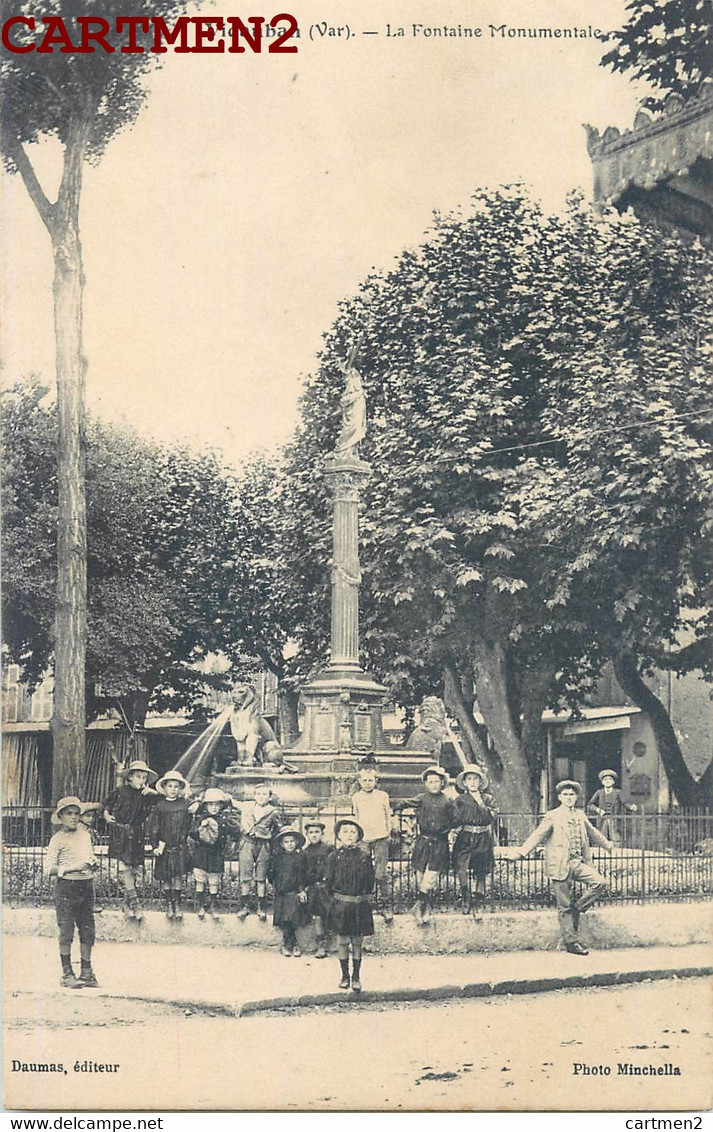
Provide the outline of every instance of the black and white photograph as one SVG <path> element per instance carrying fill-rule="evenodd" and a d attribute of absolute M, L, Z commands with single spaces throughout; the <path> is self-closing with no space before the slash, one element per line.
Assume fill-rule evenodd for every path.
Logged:
<path fill-rule="evenodd" d="M 711 0 L 296 0 L 287 12 L 170 0 L 1 0 L 0 135 L 2 154 L 2 831 L 3 1103 L 6 1111 L 78 1113 L 705 1113 L 713 1103 L 713 740 L 710 590 L 713 79 L 710 74 Z"/>

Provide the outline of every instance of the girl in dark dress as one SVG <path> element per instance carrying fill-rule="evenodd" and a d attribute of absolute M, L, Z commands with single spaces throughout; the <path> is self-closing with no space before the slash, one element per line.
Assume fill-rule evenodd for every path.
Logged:
<path fill-rule="evenodd" d="M 149 821 L 148 838 L 154 853 L 154 875 L 161 883 L 164 894 L 167 919 L 183 920 L 183 912 L 181 907 L 183 882 L 188 869 L 187 837 L 191 820 L 185 795 L 188 784 L 179 772 L 173 770 L 166 773 L 155 788 L 163 796 L 154 808 Z"/>
<path fill-rule="evenodd" d="M 456 787 L 463 792 L 456 798 L 454 806 L 455 813 L 454 824 L 460 827 L 454 845 L 453 854 L 456 871 L 461 891 L 461 910 L 466 916 L 472 909 L 475 913 L 484 901 L 486 878 L 494 868 L 494 838 L 493 823 L 497 811 L 494 799 L 487 791 L 488 780 L 485 771 L 475 764 L 468 764 L 456 777 Z M 469 884 L 469 874 L 475 878 L 475 890 L 471 899 Z"/>
<path fill-rule="evenodd" d="M 103 803 L 104 815 L 108 830 L 108 855 L 119 862 L 119 872 L 125 892 L 125 913 L 131 918 L 143 920 L 143 912 L 139 906 L 135 884 L 144 862 L 145 840 L 145 827 L 147 819 L 160 796 L 149 784 L 155 782 L 158 776 L 146 763 L 136 759 L 128 765 L 124 784 L 112 791 Z"/>
<path fill-rule="evenodd" d="M 426 791 L 412 800 L 402 803 L 398 808 L 417 807 L 418 833 L 411 856 L 411 865 L 416 874 L 418 894 L 413 913 L 418 923 L 422 925 L 428 922 L 428 913 L 433 893 L 439 882 L 441 874 L 448 870 L 449 858 L 448 833 L 454 825 L 454 803 L 442 793 L 449 780 L 447 772 L 440 766 L 434 765 L 427 768 L 421 775 Z"/>
<path fill-rule="evenodd" d="M 274 889 L 274 905 L 273 924 L 283 930 L 282 955 L 298 957 L 302 954 L 296 938 L 296 928 L 308 922 L 306 882 L 306 863 L 301 849 L 305 839 L 299 830 L 289 826 L 283 828 L 274 838 L 274 849 L 268 867 L 268 878 L 272 881 Z"/>
<path fill-rule="evenodd" d="M 304 826 L 307 843 L 303 851 L 307 872 L 306 888 L 307 892 L 307 909 L 314 925 L 316 945 L 315 958 L 326 958 L 325 934 L 329 908 L 329 900 L 325 884 L 326 862 L 332 848 L 324 842 L 323 837 L 326 828 L 324 823 L 317 819 L 307 820 Z"/>
<path fill-rule="evenodd" d="M 219 919 L 218 905 L 219 891 L 225 864 L 227 846 L 230 842 L 237 843 L 240 835 L 240 822 L 230 796 L 217 788 L 208 788 L 196 806 L 189 809 L 193 811 L 193 820 L 188 836 L 188 847 L 196 888 L 197 913 L 199 920 L 204 920 L 208 912 L 214 921 Z"/>
<path fill-rule="evenodd" d="M 375 877 L 372 861 L 357 845 L 363 838 L 363 828 L 353 819 L 345 818 L 336 823 L 335 834 L 341 845 L 330 854 L 327 860 L 325 881 L 327 893 L 331 899 L 329 926 L 336 934 L 341 974 L 340 989 L 348 989 L 350 985 L 349 962 L 349 948 L 351 943 L 352 959 L 351 988 L 358 993 L 362 988 L 360 977 L 363 937 L 374 934 L 373 918 L 369 898 L 374 889 Z"/>

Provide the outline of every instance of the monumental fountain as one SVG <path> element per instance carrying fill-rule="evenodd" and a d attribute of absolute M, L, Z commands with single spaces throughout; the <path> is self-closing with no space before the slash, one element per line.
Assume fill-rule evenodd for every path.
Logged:
<path fill-rule="evenodd" d="M 383 731 L 382 715 L 387 698 L 387 689 L 362 668 L 359 658 L 359 592 L 361 577 L 359 554 L 359 502 L 372 468 L 359 456 L 359 445 L 366 435 L 366 401 L 353 349 L 345 366 L 345 387 L 342 399 L 342 427 L 333 453 L 324 463 L 324 474 L 332 493 L 331 644 L 329 665 L 301 689 L 303 725 L 297 742 L 283 751 L 284 765 L 266 760 L 260 767 L 236 764 L 219 773 L 210 759 L 210 732 L 217 736 L 230 721 L 229 708 L 208 727 L 202 749 L 195 742 L 177 766 L 195 784 L 216 785 L 239 799 L 250 796 L 256 780 L 269 780 L 283 805 L 349 807 L 349 795 L 361 759 L 376 760 L 380 782 L 394 802 L 414 795 L 421 788 L 420 775 L 434 758 L 390 743 Z"/>

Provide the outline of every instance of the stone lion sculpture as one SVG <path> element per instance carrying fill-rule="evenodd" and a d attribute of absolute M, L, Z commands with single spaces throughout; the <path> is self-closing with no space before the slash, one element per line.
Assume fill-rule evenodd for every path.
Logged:
<path fill-rule="evenodd" d="M 250 684 L 236 686 L 233 692 L 233 711 L 228 721 L 231 733 L 236 743 L 237 757 L 235 766 L 258 766 L 267 762 L 279 767 L 283 762 L 282 749 L 271 726 L 260 713 L 257 694 Z"/>
<path fill-rule="evenodd" d="M 444 703 L 441 699 L 435 696 L 427 696 L 423 700 L 419 710 L 419 722 L 410 735 L 405 745 L 405 750 L 426 752 L 434 757 L 434 761 L 438 761 L 444 741 L 447 735 L 446 715 Z"/>

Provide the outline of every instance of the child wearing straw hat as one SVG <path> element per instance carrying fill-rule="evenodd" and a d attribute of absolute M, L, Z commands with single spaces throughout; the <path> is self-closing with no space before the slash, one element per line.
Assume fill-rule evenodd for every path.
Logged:
<path fill-rule="evenodd" d="M 124 909 L 127 916 L 140 921 L 143 917 L 136 892 L 136 881 L 144 862 L 146 820 L 160 796 L 148 783 L 154 783 L 159 776 L 142 760 L 133 760 L 125 771 L 125 782 L 114 790 L 103 802 L 104 816 L 108 826 L 108 855 L 119 862 L 119 871 L 125 893 Z"/>
<path fill-rule="evenodd" d="M 461 895 L 461 911 L 466 915 L 472 910 L 476 913 L 484 901 L 486 878 L 494 868 L 494 837 L 493 824 L 497 809 L 492 795 L 487 792 L 488 781 L 486 772 L 476 764 L 469 764 L 456 776 L 456 787 L 460 791 L 454 803 L 454 824 L 459 827 L 453 849 L 453 857 Z M 469 881 L 471 875 L 475 880 L 475 890 L 471 896 Z"/>
<path fill-rule="evenodd" d="M 62 972 L 60 983 L 62 987 L 76 989 L 99 986 L 91 964 L 91 953 L 95 940 L 93 876 L 98 866 L 89 832 L 80 822 L 82 804 L 79 798 L 67 795 L 58 801 L 52 820 L 61 827 L 51 838 L 45 860 L 46 875 L 57 877 L 54 894 L 56 915 L 59 932 L 59 949 Z M 71 950 L 76 925 L 80 941 L 81 971 L 78 979 L 74 973 L 71 961 Z"/>
<path fill-rule="evenodd" d="M 165 901 L 166 918 L 178 921 L 183 920 L 182 901 L 182 888 L 188 868 L 187 838 L 191 822 L 186 795 L 188 784 L 182 774 L 175 770 L 169 770 L 156 784 L 156 790 L 162 796 L 154 807 L 148 823 L 148 839 L 152 847 L 154 856 L 154 876 L 161 884 Z"/>
<path fill-rule="evenodd" d="M 307 909 L 307 878 L 305 860 L 301 851 L 305 838 L 299 830 L 291 826 L 286 826 L 277 833 L 273 842 L 273 849 L 268 868 L 268 877 L 272 881 L 274 890 L 274 908 L 273 925 L 282 929 L 283 939 L 281 951 L 284 956 L 300 957 L 302 953 L 297 941 L 296 928 L 303 925 L 310 919 Z"/>
<path fill-rule="evenodd" d="M 336 823 L 334 832 L 339 845 L 329 856 L 326 863 L 325 884 L 331 903 L 328 922 L 330 928 L 336 935 L 341 974 L 339 988 L 360 992 L 362 988 L 360 973 L 362 960 L 363 937 L 373 935 L 374 929 L 370 898 L 374 888 L 375 876 L 371 857 L 358 848 L 365 832 L 354 818 L 344 818 Z M 352 954 L 352 970 L 350 981 L 349 962 L 350 946 Z"/>
<path fill-rule="evenodd" d="M 416 874 L 417 888 L 417 900 L 412 910 L 417 923 L 422 925 L 428 922 L 433 893 L 438 885 L 442 873 L 447 870 L 449 862 L 448 834 L 455 824 L 454 803 L 442 793 L 449 782 L 449 774 L 441 767 L 435 764 L 425 769 L 421 776 L 426 791 L 414 799 L 401 803 L 398 809 L 417 807 L 418 832 L 411 857 L 411 865 Z"/>
<path fill-rule="evenodd" d="M 227 843 L 238 840 L 240 832 L 240 824 L 230 795 L 217 788 L 208 788 L 194 809 L 192 825 L 188 835 L 188 845 L 196 888 L 197 912 L 199 919 L 204 920 L 208 912 L 214 921 L 219 919 L 218 905 L 219 889 L 224 869 Z"/>

